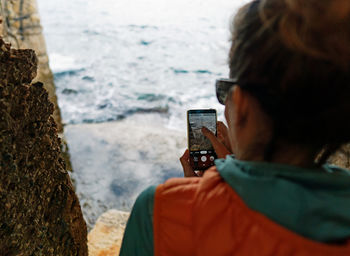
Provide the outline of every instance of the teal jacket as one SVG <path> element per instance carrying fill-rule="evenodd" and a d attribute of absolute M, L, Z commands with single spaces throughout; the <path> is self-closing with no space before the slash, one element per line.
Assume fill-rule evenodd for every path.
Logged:
<path fill-rule="evenodd" d="M 250 208 L 257 211 L 290 230 L 304 237 L 324 243 L 341 242 L 350 238 L 350 175 L 348 171 L 335 166 L 326 165 L 316 169 L 307 169 L 294 166 L 273 163 L 240 161 L 229 156 L 225 159 L 220 159 L 215 162 L 218 171 L 224 180 L 228 183 Z M 153 207 L 155 187 L 150 187 L 141 194 L 136 201 L 126 228 L 120 255 L 153 255 Z"/>

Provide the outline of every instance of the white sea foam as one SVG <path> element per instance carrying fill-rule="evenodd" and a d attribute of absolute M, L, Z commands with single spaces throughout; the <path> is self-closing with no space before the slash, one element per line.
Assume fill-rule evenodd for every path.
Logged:
<path fill-rule="evenodd" d="M 63 71 L 78 69 L 78 67 L 73 57 L 67 56 L 62 55 L 58 53 L 49 53 L 50 66 L 51 70 L 55 73 L 60 72 L 65 72 Z"/>

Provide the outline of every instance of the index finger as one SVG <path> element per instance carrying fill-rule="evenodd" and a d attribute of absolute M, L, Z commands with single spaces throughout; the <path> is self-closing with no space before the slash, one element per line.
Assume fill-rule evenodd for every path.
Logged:
<path fill-rule="evenodd" d="M 218 138 L 215 135 L 215 134 L 205 127 L 203 127 L 202 130 L 203 135 L 209 139 L 216 153 L 219 158 L 225 158 L 227 154 L 228 155 L 231 154 L 231 153 L 222 142 L 220 142 Z"/>

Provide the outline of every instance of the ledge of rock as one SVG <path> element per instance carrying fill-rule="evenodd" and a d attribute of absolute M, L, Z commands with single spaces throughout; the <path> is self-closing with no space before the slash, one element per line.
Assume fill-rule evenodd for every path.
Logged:
<path fill-rule="evenodd" d="M 47 92 L 41 83 L 29 84 L 36 75 L 38 62 L 34 50 L 14 50 L 0 38 L 0 207 L 0 255 L 79 255 L 83 256 L 87 255 L 87 231 L 78 200 L 73 190 L 72 185 L 60 152 L 60 141 L 57 135 L 57 127 L 52 115 L 55 106 L 49 101 Z"/>
<path fill-rule="evenodd" d="M 89 256 L 115 256 L 119 255 L 121 245 L 124 232 L 126 225 L 128 219 L 130 214 L 126 212 L 115 210 L 110 210 L 100 216 L 97 221 L 94 227 L 90 232 L 88 236 L 88 242 Z"/>

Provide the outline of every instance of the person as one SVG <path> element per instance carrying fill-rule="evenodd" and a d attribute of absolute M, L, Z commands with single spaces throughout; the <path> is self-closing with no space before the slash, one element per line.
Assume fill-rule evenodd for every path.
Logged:
<path fill-rule="evenodd" d="M 217 96 L 220 103 L 225 104 L 225 115 L 227 127 L 222 123 L 218 124 L 218 138 L 203 127 L 203 132 L 211 141 L 219 158 L 213 167 L 205 171 L 203 177 L 173 178 L 158 186 L 145 190 L 136 201 L 126 228 L 120 255 L 247 255 L 252 256 L 285 255 L 350 255 L 350 176 L 347 170 L 327 164 L 327 159 L 342 145 L 350 140 L 350 0 L 254 0 L 243 6 L 235 16 L 232 28 L 232 44 L 229 56 L 230 78 L 218 80 L 216 84 Z M 186 177 L 197 175 L 189 164 L 189 154 L 187 150 L 180 159 Z"/>

